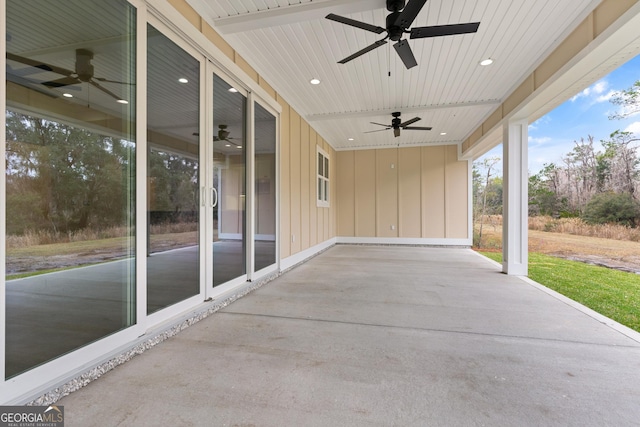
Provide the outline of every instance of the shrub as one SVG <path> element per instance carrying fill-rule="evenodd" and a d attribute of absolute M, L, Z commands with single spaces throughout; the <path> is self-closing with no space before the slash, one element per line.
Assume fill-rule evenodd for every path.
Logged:
<path fill-rule="evenodd" d="M 585 207 L 582 217 L 584 221 L 590 224 L 609 224 L 614 223 L 629 226 L 635 226 L 637 218 L 640 216 L 640 207 L 630 194 L 607 192 L 594 195 Z"/>

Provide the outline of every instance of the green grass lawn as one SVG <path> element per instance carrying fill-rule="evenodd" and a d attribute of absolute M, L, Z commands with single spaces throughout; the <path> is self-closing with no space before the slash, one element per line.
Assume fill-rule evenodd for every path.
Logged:
<path fill-rule="evenodd" d="M 529 253 L 529 278 L 586 306 L 601 314 L 633 329 L 640 332 L 640 275 L 558 258 L 537 253 Z M 502 253 L 479 252 L 485 256 L 498 262 L 502 262 Z"/>

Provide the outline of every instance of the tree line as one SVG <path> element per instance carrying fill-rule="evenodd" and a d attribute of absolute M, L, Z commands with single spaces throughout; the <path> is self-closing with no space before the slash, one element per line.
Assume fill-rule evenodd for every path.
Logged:
<path fill-rule="evenodd" d="M 545 164 L 539 172 L 529 176 L 529 216 L 546 215 L 557 217 L 579 217 L 590 223 L 615 223 L 631 226 L 640 226 L 640 154 L 638 150 L 640 139 L 633 133 L 616 130 L 605 140 L 600 141 L 602 149 L 597 151 L 593 135 L 574 142 L 574 147 L 570 152 L 563 156 L 560 162 Z M 492 157 L 474 163 L 473 170 L 474 212 L 476 218 L 489 214 L 502 214 L 502 178 L 499 173 L 500 158 Z M 609 119 L 620 119 L 640 112 L 640 80 L 630 88 L 620 92 L 610 100 L 620 108 L 618 112 L 612 115 Z"/>
<path fill-rule="evenodd" d="M 6 115 L 6 189 L 7 235 L 22 235 L 29 232 L 72 233 L 87 229 L 102 230 L 112 227 L 132 228 L 135 221 L 135 160 L 136 146 L 134 142 L 90 131 L 81 127 L 7 110 Z M 148 150 L 148 180 L 152 187 L 150 191 L 154 212 L 150 213 L 152 222 L 175 221 L 189 219 L 198 208 L 197 159 L 190 159 L 180 155 L 156 150 Z"/>
<path fill-rule="evenodd" d="M 8 110 L 6 114 L 6 142 L 7 234 L 21 235 L 28 231 L 49 231 L 55 233 L 68 233 L 91 227 L 105 228 L 111 226 L 129 225 L 134 193 L 135 145 L 120 139 L 97 134 L 84 129 Z"/>

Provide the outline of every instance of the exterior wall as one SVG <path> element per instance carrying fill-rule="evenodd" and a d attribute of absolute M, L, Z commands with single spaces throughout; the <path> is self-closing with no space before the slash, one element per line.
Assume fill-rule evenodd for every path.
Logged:
<path fill-rule="evenodd" d="M 337 153 L 337 221 L 337 233 L 339 237 L 370 238 L 469 239 L 469 192 L 468 188 L 469 176 L 468 161 L 458 161 L 456 146 L 433 146 L 374 150 L 342 151 Z"/>
<path fill-rule="evenodd" d="M 280 118 L 280 190 L 279 194 L 280 212 L 280 258 L 283 259 L 325 242 L 336 236 L 337 211 L 336 204 L 332 201 L 329 208 L 319 208 L 316 204 L 316 146 L 320 146 L 330 157 L 330 196 L 335 195 L 337 190 L 335 168 L 336 152 L 261 76 L 212 28 L 203 20 L 185 0 L 169 0 L 170 4 L 238 66 L 252 79 L 260 84 L 282 107 Z"/>

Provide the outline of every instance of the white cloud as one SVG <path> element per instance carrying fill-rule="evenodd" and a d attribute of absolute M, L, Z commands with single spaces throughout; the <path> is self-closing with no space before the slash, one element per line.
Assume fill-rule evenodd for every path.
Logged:
<path fill-rule="evenodd" d="M 632 123 L 631 124 L 627 126 L 624 130 L 626 132 L 630 132 L 636 134 L 640 134 L 640 121 Z"/>
<path fill-rule="evenodd" d="M 609 87 L 609 83 L 605 80 L 601 80 L 586 88 L 580 92 L 570 99 L 573 102 L 581 98 L 592 98 L 593 101 L 598 102 L 603 102 L 608 100 L 607 96 L 614 91 L 610 91 L 606 95 L 605 93 Z"/>
<path fill-rule="evenodd" d="M 528 128 L 529 132 L 534 131 L 539 129 L 539 127 L 548 124 L 552 122 L 551 116 L 552 115 L 548 114 L 544 116 L 543 116 L 534 122 L 530 124 L 529 124 Z"/>
<path fill-rule="evenodd" d="M 552 138 L 548 137 L 533 137 L 529 136 L 528 140 L 529 144 L 534 144 L 540 146 L 540 145 L 544 145 L 552 141 Z"/>
<path fill-rule="evenodd" d="M 610 90 L 610 91 L 603 95 L 596 97 L 595 102 L 600 103 L 604 102 L 608 102 L 615 96 L 620 92 L 614 90 Z"/>

